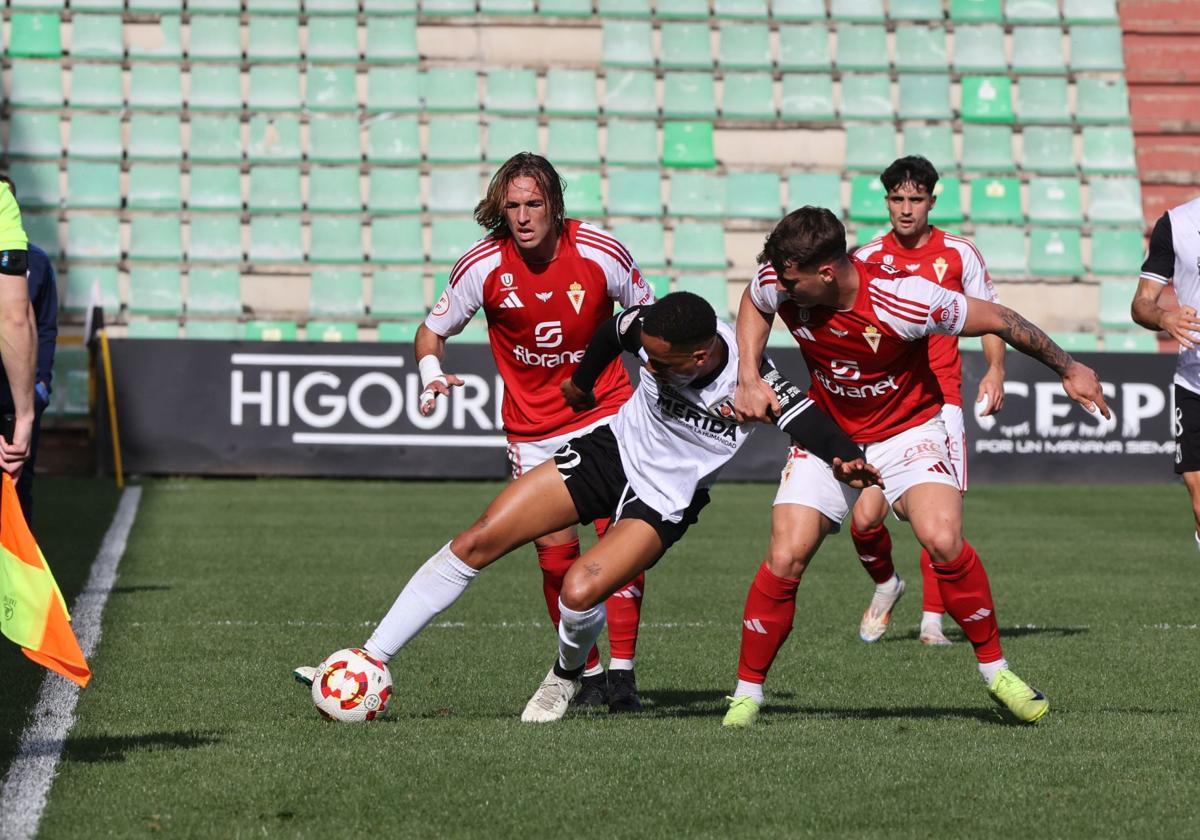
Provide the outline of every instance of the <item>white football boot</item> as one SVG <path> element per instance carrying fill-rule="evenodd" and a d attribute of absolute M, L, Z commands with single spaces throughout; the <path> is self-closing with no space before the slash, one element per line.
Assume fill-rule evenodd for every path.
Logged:
<path fill-rule="evenodd" d="M 292 672 L 294 679 L 298 682 L 307 686 L 311 686 L 315 679 L 317 671 L 316 666 L 298 666 Z"/>
<path fill-rule="evenodd" d="M 522 722 L 545 723 L 559 720 L 565 715 L 571 700 L 579 689 L 580 681 L 558 677 L 552 667 L 544 680 L 528 702 L 521 716 Z"/>
<path fill-rule="evenodd" d="M 869 643 L 873 643 L 883 636 L 888 627 L 893 609 L 905 591 L 905 583 L 897 574 L 896 582 L 891 592 L 879 592 L 877 587 L 872 599 L 862 617 L 859 630 L 859 636 L 862 641 Z"/>

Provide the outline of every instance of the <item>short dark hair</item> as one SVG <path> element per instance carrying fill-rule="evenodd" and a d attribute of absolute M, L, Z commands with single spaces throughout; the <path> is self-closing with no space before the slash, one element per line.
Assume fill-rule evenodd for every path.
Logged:
<path fill-rule="evenodd" d="M 691 292 L 681 291 L 665 295 L 647 309 L 642 324 L 642 332 L 662 339 L 673 345 L 694 347 L 712 339 L 717 333 L 717 318 L 713 307 L 703 298 Z"/>
<path fill-rule="evenodd" d="M 17 189 L 15 184 L 11 178 L 7 173 L 0 173 L 0 180 L 9 186 L 10 191 L 15 199 L 17 198 Z"/>
<path fill-rule="evenodd" d="M 765 240 L 762 252 L 757 256 L 758 262 L 770 264 L 780 276 L 789 265 L 799 269 L 809 269 L 817 264 L 846 256 L 847 250 L 845 229 L 840 220 L 827 208 L 804 206 L 787 214 L 775 227 Z"/>
<path fill-rule="evenodd" d="M 932 196 L 939 179 L 938 171 L 928 159 L 919 155 L 912 155 L 896 159 L 882 174 L 879 179 L 888 193 L 906 184 L 912 184 L 917 187 L 923 187 Z"/>
<path fill-rule="evenodd" d="M 528 177 L 534 180 L 546 201 L 546 207 L 556 232 L 561 233 L 565 225 L 564 185 L 562 179 L 550 161 L 540 155 L 529 152 L 521 152 L 508 159 L 493 175 L 484 197 L 475 207 L 474 216 L 477 223 L 498 239 L 511 236 L 504 211 L 508 187 L 515 178 Z"/>

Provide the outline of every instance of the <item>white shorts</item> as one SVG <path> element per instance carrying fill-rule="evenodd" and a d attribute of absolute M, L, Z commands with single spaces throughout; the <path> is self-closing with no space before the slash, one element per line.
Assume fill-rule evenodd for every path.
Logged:
<path fill-rule="evenodd" d="M 958 489 L 958 483 L 948 450 L 946 427 L 940 416 L 936 416 L 923 424 L 900 433 L 884 441 L 863 446 L 867 461 L 879 470 L 885 485 L 884 494 L 890 505 L 912 487 L 924 483 L 944 484 Z M 797 446 L 793 446 L 783 471 L 774 504 L 797 504 L 815 509 L 839 525 L 854 505 L 859 492 L 836 480 L 829 465 Z"/>
<path fill-rule="evenodd" d="M 571 439 L 581 436 L 599 427 L 607 425 L 613 417 L 611 415 L 599 419 L 591 424 L 560 435 L 536 441 L 508 441 L 507 453 L 512 475 L 514 480 L 553 457 L 554 453 Z"/>
<path fill-rule="evenodd" d="M 967 474 L 967 445 L 963 407 L 944 403 L 940 412 L 940 416 L 946 428 L 949 453 L 950 460 L 958 480 L 960 492 L 965 493 L 968 485 Z"/>

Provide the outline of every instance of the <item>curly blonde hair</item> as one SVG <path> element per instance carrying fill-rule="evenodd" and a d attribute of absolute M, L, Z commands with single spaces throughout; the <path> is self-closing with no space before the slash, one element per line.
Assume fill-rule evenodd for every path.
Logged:
<path fill-rule="evenodd" d="M 483 199 L 475 206 L 474 217 L 478 224 L 499 239 L 511 235 L 504 212 L 509 184 L 516 178 L 528 177 L 534 180 L 546 201 L 548 213 L 556 232 L 561 232 L 565 224 L 565 211 L 563 193 L 563 181 L 551 163 L 542 156 L 527 152 L 520 152 L 509 159 L 494 173 Z"/>

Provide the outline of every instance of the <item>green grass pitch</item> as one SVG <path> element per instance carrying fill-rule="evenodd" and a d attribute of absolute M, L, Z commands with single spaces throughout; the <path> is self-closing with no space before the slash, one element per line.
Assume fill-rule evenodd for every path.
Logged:
<path fill-rule="evenodd" d="M 530 837 L 586 835 L 621 837 L 1195 837 L 1200 758 L 1198 586 L 1200 570 L 1185 492 L 1180 487 L 978 486 L 967 497 L 967 534 L 989 567 L 1008 658 L 1016 671 L 1050 696 L 1052 711 L 1036 728 L 1008 724 L 987 697 L 967 643 L 927 650 L 915 641 L 920 604 L 915 544 L 905 525 L 892 522 L 898 568 L 912 583 L 887 636 L 874 646 L 857 641 L 857 622 L 872 590 L 845 535 L 829 540 L 801 585 L 796 627 L 774 668 L 760 725 L 750 731 L 722 731 L 723 698 L 733 687 L 743 598 L 766 546 L 773 486 L 719 484 L 701 521 L 648 576 L 637 670 L 648 713 L 637 718 L 571 714 L 557 726 L 522 726 L 518 713 L 551 662 L 554 649 L 532 548 L 519 550 L 496 565 L 391 664 L 396 690 L 385 718 L 365 726 L 322 721 L 290 674 L 291 667 L 365 640 L 414 568 L 482 510 L 500 484 L 176 480 L 149 482 L 104 618 L 103 634 L 41 825 L 41 837 Z M 72 600 L 115 506 L 116 493 L 102 483 L 45 481 L 39 492 L 39 524 L 47 554 Z M 7 643 L 0 653 L 0 766 L 7 767 L 42 675 Z"/>

